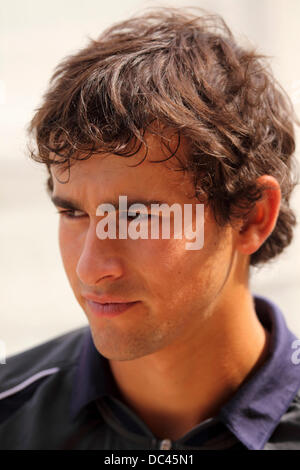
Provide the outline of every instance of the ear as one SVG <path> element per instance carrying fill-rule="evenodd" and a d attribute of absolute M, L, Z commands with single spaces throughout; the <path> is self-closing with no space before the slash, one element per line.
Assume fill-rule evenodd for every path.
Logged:
<path fill-rule="evenodd" d="M 257 183 L 266 187 L 264 188 L 262 198 L 256 202 L 255 206 L 246 220 L 237 228 L 236 235 L 236 249 L 241 253 L 249 255 L 257 251 L 264 242 L 270 235 L 275 227 L 279 213 L 281 198 L 281 192 L 279 183 L 275 178 L 269 175 L 263 175 L 257 179 Z"/>

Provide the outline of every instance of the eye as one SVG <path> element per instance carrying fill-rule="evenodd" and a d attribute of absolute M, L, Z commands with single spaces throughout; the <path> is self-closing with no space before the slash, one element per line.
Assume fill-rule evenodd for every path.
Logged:
<path fill-rule="evenodd" d="M 71 209 L 67 209 L 69 210 L 58 210 L 57 213 L 69 219 L 77 219 L 82 217 L 86 215 L 85 213 L 79 210 Z"/>
<path fill-rule="evenodd" d="M 146 213 L 142 213 L 136 212 L 138 213 L 133 213 L 127 212 L 127 215 L 125 212 L 125 215 L 121 214 L 121 217 L 124 217 L 126 215 L 128 220 L 137 220 L 138 217 L 139 221 L 148 220 L 151 216 L 151 214 Z"/>

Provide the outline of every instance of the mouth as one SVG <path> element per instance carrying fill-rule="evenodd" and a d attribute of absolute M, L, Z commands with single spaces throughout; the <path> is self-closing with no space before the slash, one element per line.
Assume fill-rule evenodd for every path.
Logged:
<path fill-rule="evenodd" d="M 94 314 L 98 316 L 107 316 L 111 317 L 119 315 L 123 313 L 132 307 L 140 301 L 128 302 L 101 302 L 93 300 L 86 298 L 86 303 L 90 311 Z"/>

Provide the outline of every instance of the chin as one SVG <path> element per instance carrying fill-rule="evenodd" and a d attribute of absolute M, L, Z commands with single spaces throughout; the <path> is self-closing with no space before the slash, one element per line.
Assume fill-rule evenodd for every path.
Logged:
<path fill-rule="evenodd" d="M 103 356 L 109 360 L 116 361 L 128 361 L 135 360 L 153 353 L 157 351 L 157 349 L 152 341 L 147 347 L 147 341 L 141 341 L 141 338 L 128 337 L 126 340 L 123 336 L 123 342 L 121 338 L 116 339 L 109 335 L 109 338 L 101 332 L 100 334 L 92 330 L 91 329 L 94 344 L 99 353 Z"/>

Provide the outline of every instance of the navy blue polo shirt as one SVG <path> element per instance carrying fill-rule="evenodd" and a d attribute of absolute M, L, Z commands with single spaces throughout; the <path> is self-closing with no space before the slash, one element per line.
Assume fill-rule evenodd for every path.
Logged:
<path fill-rule="evenodd" d="M 222 407 L 218 415 L 202 422 L 176 441 L 167 443 L 167 448 L 248 449 L 273 449 L 281 439 L 281 435 L 292 434 L 286 438 L 300 449 L 300 399 L 299 395 L 300 381 L 300 343 L 287 326 L 283 315 L 276 305 L 263 297 L 254 296 L 256 313 L 261 323 L 270 333 L 269 351 L 265 361 L 239 388 L 232 398 Z M 97 404 L 99 412 L 109 421 L 109 416 L 117 425 L 118 433 L 124 431 L 124 438 L 129 435 L 133 438 L 143 436 L 151 441 L 155 436 L 138 415 L 124 403 L 110 369 L 108 360 L 99 353 L 95 347 L 89 329 L 85 336 L 74 378 L 70 411 L 73 420 L 83 409 L 93 402 Z M 295 349 L 298 344 L 299 356 Z"/>
<path fill-rule="evenodd" d="M 287 326 L 283 315 L 276 305 L 261 297 L 254 297 L 257 317 L 270 333 L 269 350 L 264 363 L 256 370 L 250 373 L 229 401 L 222 407 L 217 415 L 199 423 L 176 440 L 156 436 L 146 424 L 122 398 L 110 368 L 109 361 L 96 350 L 88 325 L 55 338 L 16 355 L 7 358 L 7 363 L 0 365 L 0 450 L 17 449 L 138 450 L 162 449 L 181 450 L 255 450 L 300 449 L 300 342 Z"/>

